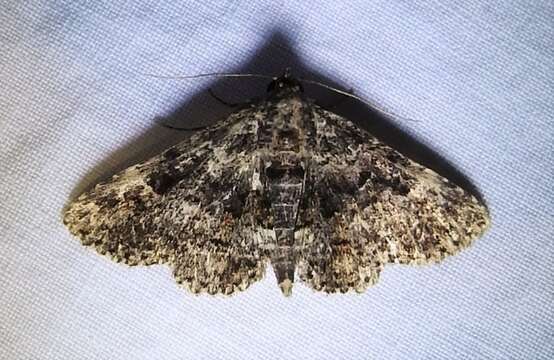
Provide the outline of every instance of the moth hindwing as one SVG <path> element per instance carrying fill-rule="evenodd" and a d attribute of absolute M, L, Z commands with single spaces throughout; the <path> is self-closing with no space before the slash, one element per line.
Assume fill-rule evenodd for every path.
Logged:
<path fill-rule="evenodd" d="M 229 294 L 246 288 L 263 277 L 266 264 L 271 264 L 282 292 L 289 296 L 296 275 L 313 289 L 328 292 L 363 291 L 377 281 L 385 263 L 422 264 L 436 262 L 465 248 L 489 226 L 488 210 L 476 198 L 433 171 L 411 160 L 344 118 L 323 109 L 304 97 L 300 83 L 287 73 L 271 82 L 266 99 L 235 112 L 226 119 L 194 135 L 146 162 L 130 167 L 77 198 L 65 212 L 64 223 L 84 244 L 129 265 L 164 263 L 171 266 L 177 281 L 193 292 L 201 292 Z"/>

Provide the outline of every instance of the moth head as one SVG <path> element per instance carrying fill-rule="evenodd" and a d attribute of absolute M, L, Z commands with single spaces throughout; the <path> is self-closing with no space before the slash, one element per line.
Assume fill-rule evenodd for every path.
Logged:
<path fill-rule="evenodd" d="M 286 68 L 284 72 L 281 76 L 273 78 L 272 82 L 268 86 L 267 90 L 270 96 L 275 95 L 281 96 L 292 93 L 296 93 L 303 92 L 303 87 L 300 81 L 295 78 L 291 75 L 291 68 Z"/>

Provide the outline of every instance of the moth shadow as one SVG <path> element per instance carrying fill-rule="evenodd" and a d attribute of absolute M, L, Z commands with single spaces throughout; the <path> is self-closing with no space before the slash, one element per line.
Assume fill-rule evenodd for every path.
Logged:
<path fill-rule="evenodd" d="M 208 126 L 229 115 L 234 109 L 225 105 L 209 94 L 209 90 L 228 103 L 245 104 L 264 97 L 269 80 L 251 77 L 231 78 L 215 77 L 208 80 L 194 96 L 187 95 L 180 105 L 154 119 L 152 127 L 112 153 L 87 173 L 79 182 L 69 196 L 73 199 L 97 183 L 130 166 L 146 160 L 190 136 L 193 132 L 173 130 L 163 127 L 162 123 L 177 127 L 199 127 Z M 363 103 L 323 88 L 308 84 L 304 86 L 306 96 L 315 99 L 318 104 L 340 115 L 344 116 L 412 159 L 434 170 L 482 200 L 482 197 L 469 179 L 444 158 L 421 142 L 411 137 L 399 127 Z M 238 68 L 220 70 L 219 72 L 248 73 L 280 76 L 286 67 L 291 67 L 294 76 L 317 81 L 344 90 L 349 89 L 348 84 L 341 84 L 319 72 L 314 67 L 301 61 L 294 51 L 294 45 L 281 29 L 276 29 L 264 44 L 251 56 L 251 60 Z M 186 81 L 152 79 L 155 81 L 175 81 L 176 86 L 190 86 L 190 80 Z"/>

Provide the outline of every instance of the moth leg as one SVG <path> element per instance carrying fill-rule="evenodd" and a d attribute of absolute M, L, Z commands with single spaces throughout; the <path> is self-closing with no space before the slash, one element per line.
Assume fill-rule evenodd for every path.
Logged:
<path fill-rule="evenodd" d="M 217 95 L 215 93 L 212 89 L 213 88 L 209 88 L 208 91 L 209 94 L 216 100 L 222 104 L 228 107 L 234 108 L 242 104 L 237 103 L 231 103 L 223 99 Z"/>
<path fill-rule="evenodd" d="M 161 125 L 166 128 L 173 130 L 184 131 L 194 131 L 203 130 L 211 126 L 211 125 L 202 126 L 198 127 L 180 127 L 174 126 L 164 123 L 161 124 Z"/>

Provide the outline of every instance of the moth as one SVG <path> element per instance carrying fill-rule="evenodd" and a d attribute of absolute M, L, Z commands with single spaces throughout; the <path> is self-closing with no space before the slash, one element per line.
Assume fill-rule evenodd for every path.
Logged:
<path fill-rule="evenodd" d="M 489 220 L 487 208 L 472 195 L 435 172 L 411 160 L 344 118 L 317 105 L 304 95 L 301 82 L 286 72 L 281 76 L 272 79 L 264 99 L 245 106 L 218 123 L 203 130 L 147 161 L 128 168 L 78 197 L 65 211 L 64 224 L 83 244 L 128 265 L 167 264 L 172 267 L 176 281 L 194 293 L 231 294 L 245 289 L 263 277 L 267 266 L 271 264 L 282 293 L 289 296 L 296 276 L 313 289 L 329 293 L 354 291 L 361 292 L 377 282 L 380 272 L 387 263 L 424 264 L 437 262 L 466 248 L 488 228 Z"/>

